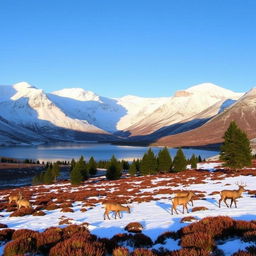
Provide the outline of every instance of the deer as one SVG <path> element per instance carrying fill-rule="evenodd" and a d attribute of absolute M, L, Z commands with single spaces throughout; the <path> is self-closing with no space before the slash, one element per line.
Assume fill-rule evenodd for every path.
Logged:
<path fill-rule="evenodd" d="M 236 199 L 242 196 L 241 195 L 241 194 L 246 191 L 245 188 L 246 184 L 240 184 L 240 186 L 237 182 L 236 185 L 238 185 L 239 189 L 235 190 L 222 190 L 220 193 L 221 199 L 220 197 L 219 204 L 219 209 L 221 205 L 221 201 L 225 201 L 224 202 L 228 208 L 231 208 L 234 201 L 235 207 L 236 208 L 237 208 Z M 226 201 L 227 199 L 231 199 L 231 202 L 229 207 Z"/>
<path fill-rule="evenodd" d="M 23 199 L 22 195 L 20 193 L 19 195 L 19 199 L 17 201 L 17 205 L 19 210 L 22 206 L 26 208 L 30 208 L 31 206 L 30 202 L 26 199 Z"/>
<path fill-rule="evenodd" d="M 190 191 L 180 191 L 182 192 L 177 192 L 175 195 L 175 197 L 181 197 L 188 196 L 189 192 Z M 190 201 L 192 204 L 193 207 L 194 205 L 193 204 L 193 200 L 192 197 Z"/>
<path fill-rule="evenodd" d="M 110 219 L 109 216 L 109 212 L 111 211 L 115 212 L 115 220 L 117 215 L 117 213 L 120 219 L 121 219 L 120 211 L 125 211 L 129 213 L 130 213 L 130 208 L 131 207 L 127 206 L 126 207 L 120 204 L 116 203 L 105 203 L 104 205 L 105 209 L 104 216 L 104 221 L 107 215 L 108 219 Z"/>
<path fill-rule="evenodd" d="M 173 216 L 173 211 L 174 209 L 177 215 L 178 213 L 176 209 L 176 208 L 178 205 L 182 205 L 183 207 L 183 215 L 184 213 L 185 207 L 187 211 L 188 214 L 188 210 L 187 205 L 190 200 L 191 202 L 191 198 L 196 195 L 195 194 L 195 193 L 191 191 L 189 191 L 186 196 L 177 196 L 171 199 L 172 201 L 172 214 Z"/>
<path fill-rule="evenodd" d="M 19 199 L 21 195 L 19 191 L 19 195 L 10 195 L 9 198 L 9 204 L 10 204 L 14 201 L 16 204 Z"/>

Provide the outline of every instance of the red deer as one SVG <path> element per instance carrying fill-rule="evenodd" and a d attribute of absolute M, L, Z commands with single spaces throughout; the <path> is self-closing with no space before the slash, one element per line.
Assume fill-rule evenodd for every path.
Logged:
<path fill-rule="evenodd" d="M 110 219 L 109 216 L 109 212 L 113 211 L 114 213 L 115 211 L 115 220 L 117 215 L 118 213 L 119 218 L 121 218 L 120 211 L 125 211 L 129 213 L 130 213 L 130 207 L 127 206 L 127 207 L 120 205 L 122 204 L 114 203 L 105 203 L 104 205 L 105 209 L 104 216 L 104 221 L 106 216 L 107 216 L 109 220 Z"/>
<path fill-rule="evenodd" d="M 237 208 L 236 199 L 242 196 L 240 195 L 247 190 L 244 189 L 245 185 L 246 187 L 245 183 L 244 185 L 235 184 L 239 186 L 239 189 L 237 190 L 222 190 L 220 193 L 221 199 L 220 197 L 219 203 L 219 207 L 220 209 L 221 201 L 225 201 L 224 202 L 228 208 L 230 207 L 231 208 L 234 201 L 234 203 L 236 208 Z M 226 201 L 227 199 L 231 199 L 231 203 L 229 207 L 227 203 Z"/>
<path fill-rule="evenodd" d="M 179 205 L 183 205 L 183 215 L 186 207 L 187 211 L 188 214 L 188 210 L 187 205 L 190 200 L 191 202 L 191 198 L 196 195 L 193 193 L 195 192 L 189 191 L 187 194 L 187 196 L 183 196 L 175 197 L 172 199 L 171 198 L 172 202 L 172 214 L 173 216 L 173 211 L 174 209 L 177 215 L 178 213 L 176 209 L 177 206 Z"/>

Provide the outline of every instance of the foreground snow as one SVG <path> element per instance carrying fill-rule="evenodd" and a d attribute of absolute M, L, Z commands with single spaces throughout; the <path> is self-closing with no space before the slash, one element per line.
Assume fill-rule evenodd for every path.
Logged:
<path fill-rule="evenodd" d="M 228 177 L 224 176 L 217 180 L 210 179 L 214 172 L 209 172 L 208 177 L 203 181 L 206 183 L 194 184 L 187 186 L 178 183 L 176 188 L 185 190 L 189 189 L 205 193 L 205 199 L 194 201 L 194 207 L 206 207 L 209 209 L 204 211 L 191 212 L 191 206 L 189 206 L 189 213 L 185 214 L 171 215 L 171 202 L 170 198 L 174 195 L 166 194 L 158 194 L 157 190 L 167 188 L 160 185 L 153 188 L 147 188 L 146 191 L 150 191 L 154 190 L 154 199 L 160 198 L 149 202 L 135 203 L 131 203 L 131 214 L 124 212 L 121 219 L 114 219 L 112 215 L 110 220 L 103 220 L 103 216 L 104 210 L 102 204 L 98 204 L 94 207 L 89 209 L 85 212 L 81 212 L 80 210 L 85 202 L 78 201 L 73 204 L 74 213 L 66 213 L 60 212 L 60 209 L 49 211 L 44 210 L 46 214 L 45 216 L 36 216 L 10 217 L 10 212 L 1 212 L 0 223 L 6 223 L 9 228 L 18 229 L 26 228 L 41 231 L 52 226 L 59 226 L 59 222 L 62 216 L 72 219 L 72 223 L 76 224 L 89 223 L 89 230 L 97 236 L 110 238 L 117 233 L 125 233 L 124 228 L 128 223 L 136 221 L 141 223 L 144 228 L 143 233 L 148 236 L 154 241 L 162 233 L 166 231 L 175 231 L 189 224 L 187 223 L 180 223 L 181 218 L 188 216 L 193 216 L 199 220 L 205 217 L 212 216 L 229 216 L 238 220 L 255 220 L 256 204 L 256 197 L 251 197 L 248 193 L 244 193 L 242 198 L 237 201 L 238 208 L 227 208 L 223 202 L 221 208 L 218 207 L 219 194 L 210 195 L 211 193 L 225 189 L 237 189 L 236 183 L 242 182 L 247 184 L 246 190 L 255 190 L 256 177 L 251 175 L 247 176 L 242 175 L 237 177 Z M 249 245 L 238 240 L 233 240 L 220 245 L 219 248 L 224 249 L 225 255 L 229 255 L 238 250 Z M 177 242 L 169 238 L 164 246 L 170 250 L 174 250 L 179 249 Z M 66 184 L 60 184 L 57 186 L 45 186 L 50 192 L 54 192 L 61 188 L 65 188 Z M 164 179 L 155 177 L 152 182 L 156 185 Z M 100 190 L 104 187 L 99 183 L 95 183 L 95 189 Z M 203 165 L 212 170 L 216 164 Z M 79 190 L 79 188 L 73 188 L 73 192 Z M 135 185 L 140 186 L 140 182 L 137 181 Z M 111 181 L 105 185 L 112 186 Z M 195 177 L 190 177 L 192 182 Z M 0 247 L 0 255 L 2 247 Z"/>

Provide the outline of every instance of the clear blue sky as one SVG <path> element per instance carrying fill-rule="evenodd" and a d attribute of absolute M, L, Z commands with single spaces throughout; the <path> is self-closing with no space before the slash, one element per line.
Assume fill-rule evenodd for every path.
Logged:
<path fill-rule="evenodd" d="M 245 91 L 256 85 L 256 0 L 115 0 L 0 0 L 0 84 L 11 84 L 21 81 L 26 81 L 48 92 L 68 87 L 81 87 L 104 96 L 118 97 L 128 94 L 133 94 L 146 97 L 165 96 L 170 96 L 176 91 L 203 82 L 212 82 L 235 91 Z"/>

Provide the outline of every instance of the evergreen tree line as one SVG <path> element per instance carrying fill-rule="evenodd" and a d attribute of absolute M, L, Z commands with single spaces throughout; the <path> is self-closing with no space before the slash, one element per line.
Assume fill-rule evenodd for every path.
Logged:
<path fill-rule="evenodd" d="M 130 164 L 129 173 L 131 176 L 138 175 L 147 175 L 161 173 L 175 172 L 179 172 L 185 170 L 188 164 L 190 164 L 192 168 L 197 168 L 197 163 L 202 161 L 201 155 L 197 157 L 193 154 L 190 159 L 186 159 L 182 149 L 180 147 L 177 151 L 173 160 L 171 156 L 167 147 L 165 147 L 159 151 L 157 155 L 154 154 L 151 148 L 146 152 L 141 160 L 139 159 L 135 160 Z"/>
<path fill-rule="evenodd" d="M 32 183 L 33 185 L 46 184 L 51 184 L 57 181 L 57 178 L 60 174 L 60 170 L 59 163 L 57 162 L 55 163 L 47 163 L 45 167 L 45 170 L 38 174 L 33 178 Z"/>

